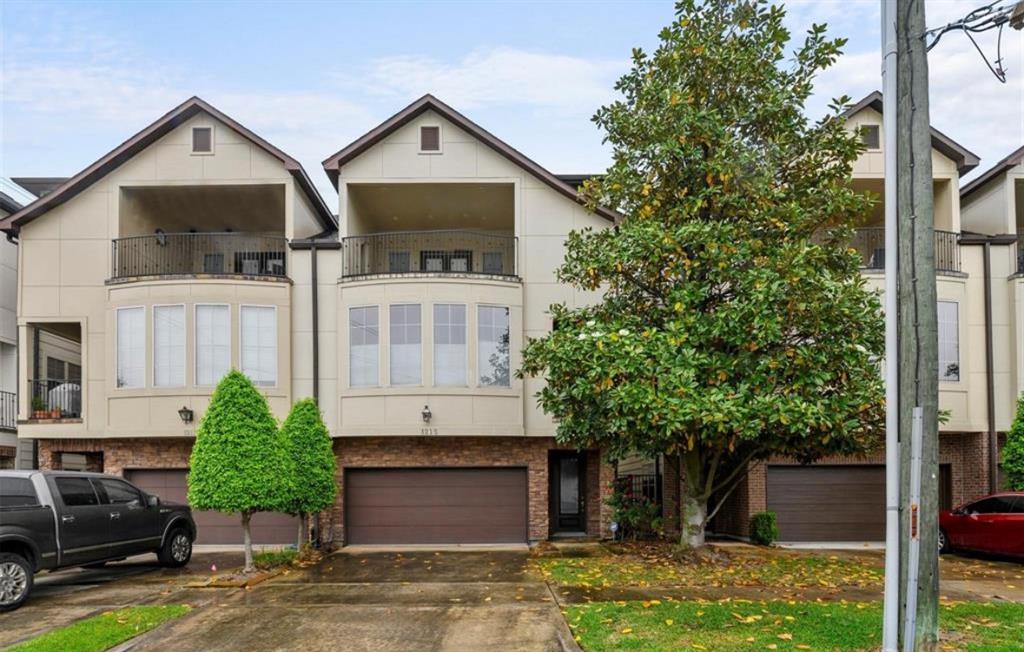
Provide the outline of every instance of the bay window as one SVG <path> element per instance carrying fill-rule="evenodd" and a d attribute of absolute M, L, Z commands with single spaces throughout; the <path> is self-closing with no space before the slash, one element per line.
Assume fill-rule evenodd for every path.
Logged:
<path fill-rule="evenodd" d="M 197 304 L 195 308 L 195 385 L 206 386 L 216 385 L 230 369 L 230 309 L 228 305 L 210 304 Z"/>
<path fill-rule="evenodd" d="M 479 385 L 487 386 L 510 387 L 510 349 L 509 308 L 498 306 L 478 306 L 478 347 L 477 356 Z"/>
<path fill-rule="evenodd" d="M 389 328 L 390 338 L 390 385 L 417 385 L 421 383 L 421 307 L 417 304 L 390 305 L 390 324 Z"/>
<path fill-rule="evenodd" d="M 155 387 L 181 387 L 185 385 L 185 305 L 155 305 L 153 309 L 153 383 Z"/>
<path fill-rule="evenodd" d="M 379 312 L 377 306 L 349 308 L 349 378 L 350 386 L 355 387 L 375 386 L 379 384 Z"/>
<path fill-rule="evenodd" d="M 121 388 L 140 388 L 145 386 L 145 362 L 146 358 L 145 325 L 145 308 L 141 307 L 117 308 L 116 315 L 116 347 L 117 351 L 116 376 L 116 387 Z"/>
<path fill-rule="evenodd" d="M 466 306 L 461 304 L 435 304 L 434 309 L 434 384 L 438 386 L 466 386 Z"/>
<path fill-rule="evenodd" d="M 256 386 L 272 387 L 277 384 L 277 323 L 276 306 L 254 306 L 240 306 L 240 332 L 241 370 Z"/>

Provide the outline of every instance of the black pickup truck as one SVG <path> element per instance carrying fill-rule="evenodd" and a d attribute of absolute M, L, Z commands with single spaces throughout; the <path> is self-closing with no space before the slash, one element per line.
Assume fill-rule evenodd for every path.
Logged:
<path fill-rule="evenodd" d="M 97 566 L 136 554 L 155 552 L 163 566 L 176 567 L 184 566 L 191 557 L 196 528 L 189 506 L 162 502 L 120 478 L 96 473 L 25 471 L 0 471 L 0 612 L 18 608 L 31 593 L 34 572 L 80 566 Z"/>

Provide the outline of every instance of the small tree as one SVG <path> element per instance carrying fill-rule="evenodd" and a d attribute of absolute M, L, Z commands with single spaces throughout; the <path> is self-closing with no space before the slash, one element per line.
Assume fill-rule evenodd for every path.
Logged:
<path fill-rule="evenodd" d="M 244 374 L 233 369 L 219 383 L 198 429 L 190 461 L 188 500 L 195 509 L 240 513 L 244 532 L 245 558 L 245 573 L 253 570 L 250 522 L 253 512 L 287 511 L 295 480 L 291 467 L 291 459 L 282 445 L 276 422 L 264 397 Z"/>
<path fill-rule="evenodd" d="M 319 408 L 313 398 L 306 398 L 294 404 L 281 429 L 283 442 L 290 456 L 292 467 L 298 476 L 294 485 L 294 494 L 288 511 L 300 517 L 298 543 L 299 549 L 308 539 L 308 515 L 329 508 L 334 502 L 337 488 L 335 476 L 336 462 L 328 429 L 323 422 Z"/>
<path fill-rule="evenodd" d="M 613 162 L 606 175 L 584 183 L 583 195 L 590 206 L 613 206 L 625 216 L 612 228 L 570 233 L 558 279 L 586 292 L 602 291 L 602 301 L 587 307 L 552 306 L 555 331 L 526 345 L 521 373 L 547 380 L 538 396 L 541 407 L 557 419 L 559 441 L 576 447 L 601 446 L 613 459 L 635 452 L 680 456 L 685 473 L 682 543 L 690 548 L 703 545 L 709 496 L 727 494 L 743 477 L 751 462 L 782 454 L 807 463 L 828 455 L 862 453 L 878 443 L 884 400 L 878 362 L 885 350 L 879 301 L 859 272 L 860 258 L 847 244 L 871 201 L 849 186 L 850 173 L 863 147 L 841 118 L 845 98 L 836 102 L 826 120 L 811 122 L 804 112 L 816 76 L 836 61 L 844 40 L 826 38 L 824 26 L 814 25 L 788 58 L 784 8 L 746 0 L 683 0 L 654 53 L 634 50 L 633 67 L 615 86 L 623 98 L 599 110 L 594 118 L 612 148 Z"/>
<path fill-rule="evenodd" d="M 1005 475 L 1007 484 L 1010 489 L 1017 491 L 1024 491 L 1024 393 L 1018 399 L 1016 415 L 1006 440 L 1002 453 L 1002 470 Z"/>

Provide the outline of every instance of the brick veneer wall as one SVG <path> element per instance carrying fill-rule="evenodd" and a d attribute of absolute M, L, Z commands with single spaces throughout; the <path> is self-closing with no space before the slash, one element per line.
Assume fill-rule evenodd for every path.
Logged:
<path fill-rule="evenodd" d="M 987 433 L 941 433 L 940 438 L 939 464 L 950 464 L 952 491 L 951 500 L 954 506 L 989 493 Z M 711 525 L 715 533 L 744 537 L 749 536 L 749 519 L 751 515 L 767 509 L 767 464 L 759 463 L 752 467 L 743 483 L 729 497 Z M 885 462 L 884 452 L 878 452 L 872 455 L 861 457 L 831 457 L 822 460 L 819 464 L 832 465 L 880 464 Z M 769 464 L 794 464 L 792 460 L 784 458 L 769 459 Z"/>
<path fill-rule="evenodd" d="M 346 468 L 427 467 L 477 467 L 526 466 L 528 476 L 528 536 L 531 541 L 547 539 L 550 535 L 549 510 L 549 451 L 561 449 L 552 438 L 516 437 L 454 437 L 432 438 L 402 437 L 343 437 L 335 440 L 334 450 L 338 461 L 337 477 L 339 490 L 335 505 L 330 517 L 330 528 L 325 528 L 324 535 L 327 540 L 339 545 L 344 542 L 344 473 Z M 606 537 L 610 510 L 605 503 L 609 493 L 614 469 L 601 461 L 597 451 L 589 451 L 587 457 L 587 519 L 588 535 Z"/>
<path fill-rule="evenodd" d="M 60 452 L 84 454 L 88 460 L 99 460 L 94 468 L 92 464 L 88 470 L 123 476 L 125 470 L 150 468 L 155 469 L 188 469 L 193 440 L 187 438 L 157 439 L 133 438 L 129 439 L 38 439 L 40 470 L 60 470 Z"/>

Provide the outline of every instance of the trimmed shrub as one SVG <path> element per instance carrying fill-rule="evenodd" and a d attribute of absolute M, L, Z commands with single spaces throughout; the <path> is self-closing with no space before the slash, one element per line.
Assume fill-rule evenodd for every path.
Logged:
<path fill-rule="evenodd" d="M 294 491 L 295 475 L 291 467 L 291 460 L 282 444 L 277 425 L 265 398 L 245 375 L 233 369 L 220 382 L 214 392 L 196 434 L 196 439 L 191 455 L 188 482 L 188 499 L 193 509 L 240 513 L 245 534 L 247 572 L 253 569 L 249 522 L 254 512 L 288 512 Z"/>
<path fill-rule="evenodd" d="M 1024 491 L 1024 393 L 1018 399 L 1016 414 L 1001 454 L 1002 470 L 1005 477 L 1005 484 L 1009 489 L 1017 491 Z"/>
<path fill-rule="evenodd" d="M 308 533 L 307 516 L 333 506 L 337 489 L 335 474 L 336 462 L 328 429 L 323 422 L 319 408 L 313 399 L 307 398 L 294 403 L 281 429 L 281 436 L 297 476 L 288 512 L 300 516 L 300 530 L 297 545 L 301 547 L 305 542 Z"/>
<path fill-rule="evenodd" d="M 750 521 L 750 537 L 752 542 L 758 545 L 768 546 L 775 542 L 779 536 L 779 532 L 777 522 L 777 515 L 773 512 L 762 512 L 752 515 Z"/>

